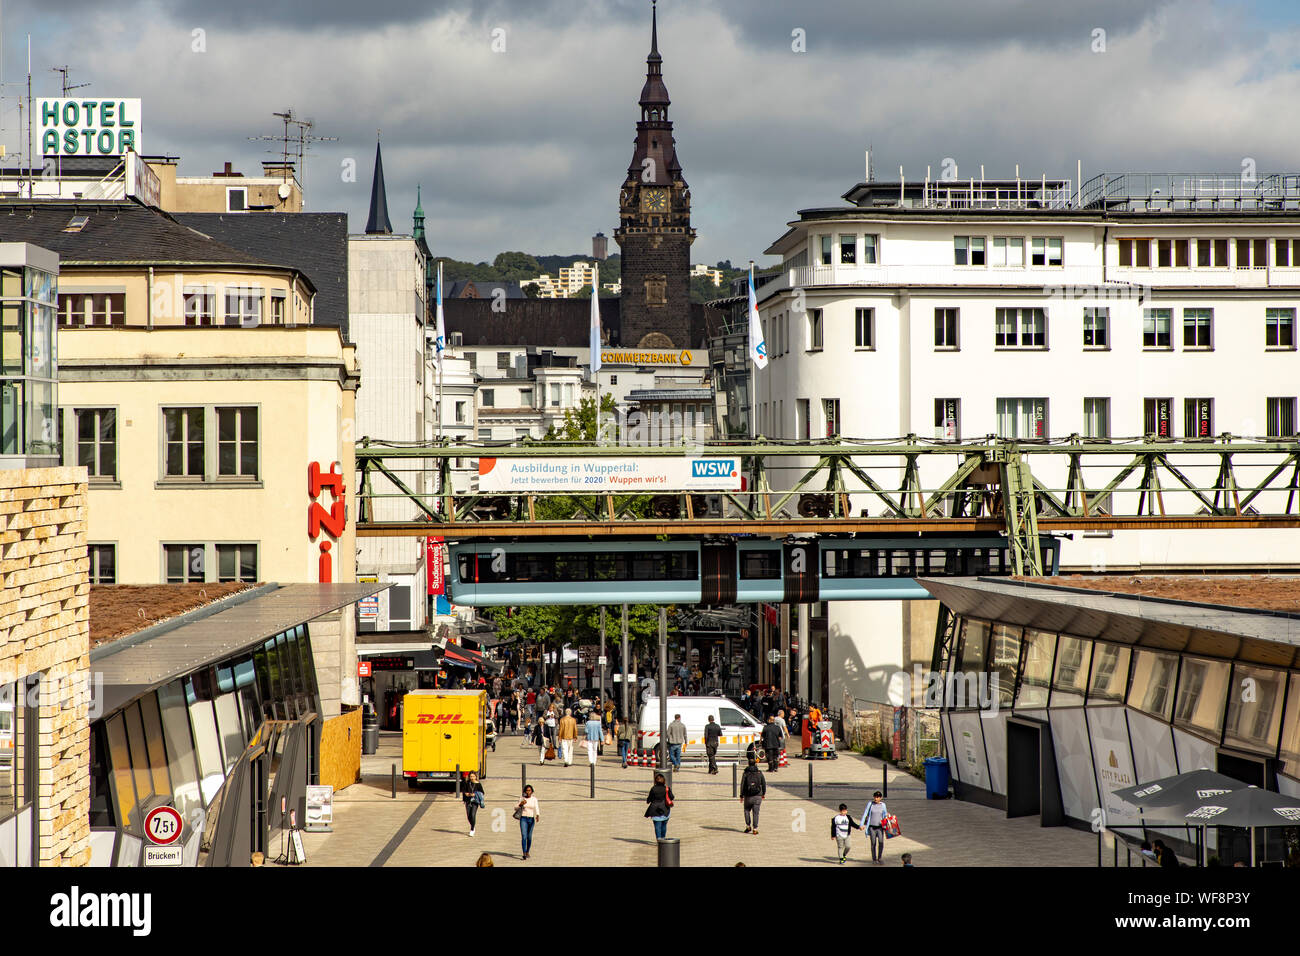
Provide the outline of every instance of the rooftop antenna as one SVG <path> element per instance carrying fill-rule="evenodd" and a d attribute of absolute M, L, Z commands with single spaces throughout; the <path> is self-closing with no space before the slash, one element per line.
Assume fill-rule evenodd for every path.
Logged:
<path fill-rule="evenodd" d="M 304 158 L 313 143 L 334 142 L 338 141 L 337 137 L 316 136 L 310 132 L 314 125 L 314 121 L 309 118 L 305 120 L 290 120 L 290 124 L 297 127 L 298 137 L 297 164 L 300 186 L 305 186 L 305 177 Z"/>
<path fill-rule="evenodd" d="M 62 97 L 66 98 L 72 90 L 89 87 L 90 83 L 69 84 L 69 78 L 70 66 L 65 65 L 51 68 L 51 72 L 61 73 L 61 83 Z M 56 156 L 57 171 L 56 176 L 59 183 L 60 196 L 62 194 L 61 167 L 62 149 L 57 149 Z"/>
<path fill-rule="evenodd" d="M 289 131 L 289 126 L 294 117 L 292 109 L 287 107 L 283 112 L 278 112 L 271 114 L 283 121 L 283 133 L 279 136 L 262 136 L 246 137 L 250 141 L 266 141 L 270 142 L 279 141 L 282 145 L 282 178 L 287 182 L 287 170 L 291 137 Z"/>

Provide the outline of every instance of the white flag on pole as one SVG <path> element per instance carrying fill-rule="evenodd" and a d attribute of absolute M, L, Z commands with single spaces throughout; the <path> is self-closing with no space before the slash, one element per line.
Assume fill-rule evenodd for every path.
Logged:
<path fill-rule="evenodd" d="M 749 327 L 748 331 L 750 356 L 756 368 L 761 369 L 765 368 L 768 362 L 767 350 L 756 302 L 756 297 L 752 267 L 749 274 L 748 292 Z"/>
<path fill-rule="evenodd" d="M 593 285 L 591 299 L 590 324 L 590 366 L 593 376 L 601 370 L 601 335 L 600 314 L 598 297 L 599 281 L 598 265 L 594 267 L 593 278 Z"/>
<path fill-rule="evenodd" d="M 437 277 L 436 310 L 435 345 L 436 361 L 440 379 L 443 367 L 443 359 L 446 346 L 446 339 L 443 304 L 443 286 L 442 263 L 438 262 Z"/>

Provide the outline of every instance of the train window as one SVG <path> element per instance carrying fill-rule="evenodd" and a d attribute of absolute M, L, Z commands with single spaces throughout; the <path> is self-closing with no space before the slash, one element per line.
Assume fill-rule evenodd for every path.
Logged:
<path fill-rule="evenodd" d="M 833 578 L 837 576 L 837 557 L 839 553 L 834 551 L 823 552 L 823 577 Z M 842 552 L 847 560 L 847 552 Z"/>
<path fill-rule="evenodd" d="M 584 554 L 560 554 L 554 556 L 554 580 L 558 582 L 582 582 L 591 580 L 590 555 Z"/>
<path fill-rule="evenodd" d="M 472 556 L 468 554 L 460 554 L 458 557 L 458 575 L 461 582 L 471 582 L 475 580 L 472 568 Z"/>
<path fill-rule="evenodd" d="M 913 569 L 913 561 L 915 554 L 909 550 L 897 549 L 891 552 L 890 573 L 894 576 L 912 576 L 916 573 Z"/>
<path fill-rule="evenodd" d="M 690 580 L 698 577 L 697 555 L 693 552 L 677 551 L 667 554 L 669 566 L 669 578 L 675 580 Z"/>
<path fill-rule="evenodd" d="M 623 555 L 611 553 L 599 553 L 592 556 L 592 579 L 599 581 L 617 581 L 623 576 L 620 572 L 625 570 L 625 564 L 620 561 Z"/>
<path fill-rule="evenodd" d="M 780 558 L 780 552 L 775 549 L 770 550 L 756 550 L 742 551 L 740 559 L 740 579 L 745 580 L 763 580 L 780 579 L 781 575 Z"/>
<path fill-rule="evenodd" d="M 639 553 L 631 555 L 630 566 L 632 580 L 661 580 L 664 576 L 663 557 L 662 553 Z"/>
<path fill-rule="evenodd" d="M 514 559 L 510 561 L 508 575 L 511 580 L 521 582 L 548 582 L 553 580 L 553 563 L 550 555 L 521 553 L 507 556 Z"/>

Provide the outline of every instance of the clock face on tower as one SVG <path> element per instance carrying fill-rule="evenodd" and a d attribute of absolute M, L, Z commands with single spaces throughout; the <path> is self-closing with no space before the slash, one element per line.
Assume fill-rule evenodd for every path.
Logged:
<path fill-rule="evenodd" d="M 656 187 L 643 190 L 641 197 L 641 206 L 643 211 L 650 212 L 665 212 L 668 207 L 668 198 L 667 189 Z"/>

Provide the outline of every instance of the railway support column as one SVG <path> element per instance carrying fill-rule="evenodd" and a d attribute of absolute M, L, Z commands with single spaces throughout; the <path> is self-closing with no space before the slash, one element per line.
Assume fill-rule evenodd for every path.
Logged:
<path fill-rule="evenodd" d="M 629 624 L 628 619 L 628 606 L 625 602 L 622 606 L 621 615 L 621 655 L 622 677 L 621 698 L 622 708 L 621 712 L 625 721 L 631 719 L 631 712 L 629 708 L 629 685 L 630 679 L 628 637 Z"/>
<path fill-rule="evenodd" d="M 659 700 L 659 751 L 660 755 L 658 765 L 661 772 L 666 768 L 668 754 L 666 740 L 669 681 L 667 658 L 667 636 L 666 607 L 661 606 L 659 610 L 659 627 L 658 631 L 659 649 L 659 684 L 657 689 Z"/>

